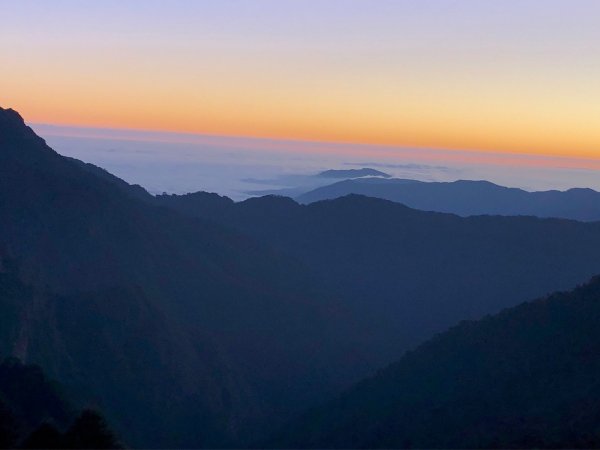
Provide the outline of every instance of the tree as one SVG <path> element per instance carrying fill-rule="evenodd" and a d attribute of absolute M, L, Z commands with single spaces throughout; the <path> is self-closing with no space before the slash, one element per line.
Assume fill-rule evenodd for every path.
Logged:
<path fill-rule="evenodd" d="M 62 434 L 60 432 L 52 423 L 44 422 L 28 436 L 21 446 L 24 449 L 61 449 L 65 447 Z"/>
<path fill-rule="evenodd" d="M 3 401 L 0 398 L 0 448 L 11 448 L 17 438 L 17 434 L 16 430 L 17 426 L 16 422 L 13 416 Z"/>
<path fill-rule="evenodd" d="M 67 431 L 65 435 L 65 448 L 78 449 L 118 449 L 122 448 L 113 432 L 110 429 L 104 418 L 97 412 L 89 409 L 83 411 Z"/>

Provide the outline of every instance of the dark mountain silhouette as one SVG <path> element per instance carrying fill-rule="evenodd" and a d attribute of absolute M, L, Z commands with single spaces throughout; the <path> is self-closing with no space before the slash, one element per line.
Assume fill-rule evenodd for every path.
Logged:
<path fill-rule="evenodd" d="M 5 289 L 0 296 L 3 341 L 0 353 L 40 364 L 50 375 L 78 393 L 97 402 L 126 441 L 137 446 L 191 447 L 232 444 L 311 404 L 316 398 L 335 391 L 360 374 L 355 361 L 345 356 L 353 352 L 339 336 L 332 336 L 326 325 L 341 320 L 330 311 L 334 304 L 318 291 L 304 266 L 235 231 L 158 206 L 140 188 L 130 186 L 98 168 L 58 155 L 28 128 L 16 111 L 0 109 L 0 258 Z"/>
<path fill-rule="evenodd" d="M 62 157 L 99 178 L 107 181 L 118 188 L 124 193 L 133 198 L 141 200 L 148 201 L 152 199 L 152 195 L 139 185 L 132 185 L 113 175 L 109 172 L 101 168 L 90 163 L 86 163 L 71 157 Z"/>
<path fill-rule="evenodd" d="M 404 204 L 410 207 L 422 210 L 452 213 L 463 216 L 480 215 L 528 215 L 532 216 L 565 218 L 584 221 L 593 221 L 600 220 L 600 193 L 590 189 L 572 189 L 565 191 L 550 191 L 530 192 L 520 189 L 503 187 L 484 181 L 424 182 L 414 180 L 367 178 L 363 179 L 346 180 L 312 190 L 297 197 L 298 202 L 305 203 L 337 198 L 351 194 L 356 194 L 385 199 Z"/>
<path fill-rule="evenodd" d="M 339 178 L 346 179 L 350 178 L 369 177 L 378 177 L 389 178 L 392 176 L 382 171 L 370 168 L 361 168 L 359 169 L 332 169 L 320 172 L 315 176 L 323 178 Z"/>
<path fill-rule="evenodd" d="M 157 200 L 180 211 L 208 218 L 244 232 L 311 267 L 315 274 L 334 296 L 343 299 L 343 312 L 352 319 L 354 345 L 363 350 L 366 366 L 375 368 L 400 356 L 402 352 L 463 319 L 474 319 L 550 292 L 570 288 L 600 272 L 600 259 L 596 250 L 600 244 L 600 223 L 585 223 L 568 220 L 489 216 L 463 218 L 453 215 L 414 210 L 393 202 L 360 196 L 349 196 L 334 200 L 301 205 L 286 197 L 267 197 L 251 199 L 238 203 L 214 195 L 198 193 L 184 196 L 158 196 Z"/>
<path fill-rule="evenodd" d="M 498 315 L 475 322 L 464 322 L 405 355 L 401 360 L 347 391 L 335 401 L 311 411 L 282 431 L 271 443 L 277 447 L 319 448 L 598 448 L 600 441 L 598 421 L 600 414 L 600 361 L 597 356 L 600 346 L 600 277 L 569 293 L 560 293 L 504 311 Z"/>

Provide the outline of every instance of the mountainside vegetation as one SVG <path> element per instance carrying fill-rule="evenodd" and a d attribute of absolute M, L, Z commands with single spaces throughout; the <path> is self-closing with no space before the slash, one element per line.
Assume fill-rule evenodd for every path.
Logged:
<path fill-rule="evenodd" d="M 326 288 L 343 301 L 344 312 L 353 320 L 355 344 L 365 356 L 365 363 L 375 369 L 401 356 L 403 352 L 463 319 L 473 319 L 557 290 L 569 289 L 600 272 L 600 258 L 596 250 L 600 244 L 600 223 L 585 223 L 561 219 L 542 219 L 531 217 L 480 216 L 464 218 L 455 215 L 418 211 L 390 201 L 353 195 L 333 200 L 301 205 L 286 197 L 261 197 L 236 203 L 214 194 L 198 193 L 184 196 L 159 196 L 156 200 L 180 212 L 207 218 L 249 235 L 310 267 Z"/>
<path fill-rule="evenodd" d="M 336 400 L 311 411 L 279 433 L 270 444 L 278 448 L 594 448 L 600 447 L 600 361 L 598 357 L 600 350 L 600 278 L 596 278 L 571 292 L 557 293 L 536 301 L 524 304 L 478 321 L 463 322 L 408 353 L 399 361 L 347 391 Z"/>
<path fill-rule="evenodd" d="M 25 365 L 15 358 L 8 358 L 0 363 L 0 448 L 49 449 L 110 449 L 121 448 L 121 444 L 104 419 L 98 412 L 87 409 L 77 414 L 58 385 L 47 378 L 39 366 Z"/>

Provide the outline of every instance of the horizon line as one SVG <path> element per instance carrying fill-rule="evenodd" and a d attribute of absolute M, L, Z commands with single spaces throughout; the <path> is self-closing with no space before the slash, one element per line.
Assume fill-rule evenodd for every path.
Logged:
<path fill-rule="evenodd" d="M 460 154 L 510 158 L 514 157 L 525 160 L 542 160 L 575 161 L 596 163 L 600 164 L 600 157 L 596 158 L 585 156 L 570 156 L 559 154 L 548 154 L 532 152 L 521 152 L 506 150 L 492 150 L 465 148 L 443 147 L 431 147 L 427 146 L 377 143 L 331 140 L 306 139 L 293 137 L 264 136 L 227 134 L 161 129 L 137 128 L 133 127 L 67 124 L 61 124 L 45 122 L 30 122 L 27 124 L 33 128 L 38 127 L 87 131 L 101 131 L 144 134 L 149 135 L 160 135 L 224 140 L 229 139 L 237 141 L 245 140 L 256 141 L 265 141 L 273 143 L 290 143 L 304 145 L 324 144 L 339 147 L 348 147 L 394 149 L 431 151 L 456 155 Z M 51 135 L 59 137 L 125 140 L 130 141 L 165 142 L 178 143 L 196 143 L 194 140 L 180 140 L 153 138 L 138 136 L 134 137 L 128 136 L 115 136 L 56 133 Z"/>

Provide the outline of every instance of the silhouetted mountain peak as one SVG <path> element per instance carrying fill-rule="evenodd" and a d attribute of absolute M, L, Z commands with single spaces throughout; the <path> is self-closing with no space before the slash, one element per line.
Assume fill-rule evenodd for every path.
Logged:
<path fill-rule="evenodd" d="M 249 198 L 240 203 L 244 204 L 253 205 L 267 204 L 288 205 L 286 206 L 293 205 L 299 205 L 294 200 L 289 197 L 276 195 L 265 195 L 267 196 Z"/>
<path fill-rule="evenodd" d="M 446 185 L 452 185 L 460 187 L 465 187 L 481 189 L 486 189 L 494 191 L 506 191 L 513 190 L 526 192 L 522 189 L 502 186 L 487 180 L 470 180 L 460 179 L 453 182 L 447 182 Z"/>
<path fill-rule="evenodd" d="M 247 209 L 255 211 L 259 211 L 265 214 L 269 214 L 274 213 L 278 215 L 284 212 L 289 212 L 294 211 L 300 208 L 299 204 L 289 197 L 273 195 L 267 195 L 269 196 L 257 197 L 248 199 L 240 203 L 240 207 L 242 210 Z"/>
<path fill-rule="evenodd" d="M 17 112 L 11 108 L 5 109 L 0 107 L 0 158 L 5 158 L 10 155 L 12 156 L 19 155 L 26 153 L 30 154 L 34 151 L 38 151 L 43 147 L 48 153 L 56 153 L 47 146 L 45 140 L 35 134 L 31 128 L 25 124 L 23 117 Z"/>
<path fill-rule="evenodd" d="M 374 176 L 387 178 L 391 178 L 391 175 L 381 171 L 375 169 L 369 168 L 361 168 L 359 169 L 332 169 L 321 172 L 315 176 L 317 177 L 328 178 L 357 178 L 361 177 Z"/>
<path fill-rule="evenodd" d="M 600 341 L 597 323 L 600 312 L 600 277 L 596 276 L 589 282 L 569 292 L 559 292 L 476 321 L 464 321 L 406 354 L 403 358 L 345 392 L 336 400 L 308 412 L 300 419 L 288 425 L 272 443 L 274 448 L 598 448 L 599 436 L 596 430 L 598 407 L 596 382 L 600 368 L 594 355 Z"/>
<path fill-rule="evenodd" d="M 573 194 L 577 193 L 589 195 L 594 195 L 599 193 L 595 190 L 590 188 L 571 188 L 564 192 Z M 547 191 L 550 192 L 560 192 L 558 191 L 552 190 L 554 191 Z"/>
<path fill-rule="evenodd" d="M 419 213 L 419 211 L 408 207 L 401 203 L 395 202 L 385 199 L 367 196 L 367 195 L 351 193 L 347 195 L 329 200 L 323 200 L 315 203 L 327 203 L 337 205 L 347 205 L 358 208 L 363 207 L 367 208 L 372 207 L 391 208 L 395 210 L 404 210 Z"/>
<path fill-rule="evenodd" d="M 0 107 L 0 120 L 3 121 L 8 120 L 19 123 L 23 125 L 25 125 L 24 120 L 20 114 L 18 112 L 11 108 L 4 108 Z"/>
<path fill-rule="evenodd" d="M 35 134 L 31 128 L 26 125 L 22 116 L 16 111 L 10 108 L 6 109 L 0 107 L 0 138 L 4 140 L 8 136 L 12 134 L 15 135 L 28 135 L 35 136 Z"/>
<path fill-rule="evenodd" d="M 209 201 L 218 204 L 234 204 L 233 200 L 225 196 L 215 193 L 200 191 L 197 192 L 185 194 L 181 196 L 190 199 L 201 199 L 205 201 Z M 171 194 L 171 197 L 176 197 L 176 194 Z M 164 196 L 168 196 L 170 194 L 163 194 Z"/>

